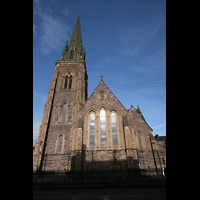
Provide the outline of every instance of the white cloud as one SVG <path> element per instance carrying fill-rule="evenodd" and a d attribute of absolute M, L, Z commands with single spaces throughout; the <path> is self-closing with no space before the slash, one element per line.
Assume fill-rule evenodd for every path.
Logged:
<path fill-rule="evenodd" d="M 69 32 L 71 29 L 65 22 L 53 14 L 52 10 L 48 7 L 43 7 L 42 3 L 38 0 L 35 0 L 33 3 L 34 7 L 32 8 L 34 9 L 33 14 L 33 24 L 34 36 L 36 36 L 39 40 L 39 47 L 42 53 L 47 54 L 54 50 L 58 50 L 62 49 L 63 46 L 63 49 L 66 42 L 66 41 L 69 37 Z M 67 13 L 67 8 L 65 8 L 65 16 Z M 72 11 L 68 11 L 69 14 Z"/>
<path fill-rule="evenodd" d="M 159 127 L 167 125 L 166 124 L 165 122 L 164 124 L 158 125 L 154 127 L 152 127 L 152 129 L 155 128 L 154 129 Z"/>
<path fill-rule="evenodd" d="M 58 20 L 47 14 L 44 14 L 42 19 L 41 28 L 42 35 L 40 39 L 41 43 L 41 48 L 42 52 L 46 54 L 53 50 L 57 49 L 61 49 L 60 48 L 62 45 L 64 49 L 64 45 L 66 38 L 66 33 L 68 32 L 69 28 L 62 22 Z"/>
<path fill-rule="evenodd" d="M 35 146 L 39 132 L 40 124 L 42 123 L 38 122 L 33 122 L 33 146 Z"/>

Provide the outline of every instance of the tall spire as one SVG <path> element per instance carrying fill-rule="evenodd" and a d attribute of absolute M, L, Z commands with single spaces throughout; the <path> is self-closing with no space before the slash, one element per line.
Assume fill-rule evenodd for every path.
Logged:
<path fill-rule="evenodd" d="M 85 60 L 85 47 L 83 50 L 82 45 L 81 29 L 80 26 L 80 18 L 79 15 L 73 32 L 71 36 L 71 38 L 69 43 L 69 45 L 67 40 L 67 42 L 61 56 L 61 60 Z"/>

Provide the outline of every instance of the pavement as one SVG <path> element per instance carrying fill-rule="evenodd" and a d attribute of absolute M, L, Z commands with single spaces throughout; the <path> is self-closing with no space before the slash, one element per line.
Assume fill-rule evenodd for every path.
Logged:
<path fill-rule="evenodd" d="M 43 180 L 41 179 L 33 180 L 33 190 L 45 190 L 50 189 L 48 190 L 57 189 L 61 190 L 64 189 L 97 189 L 102 188 L 100 189 L 113 188 L 157 188 L 166 187 L 166 177 L 159 176 L 155 176 L 150 178 L 141 178 L 129 180 L 117 180 L 119 179 L 111 180 L 65 180 L 65 183 L 62 177 L 59 177 L 62 179 L 57 179 L 53 180 L 49 179 Z"/>
<path fill-rule="evenodd" d="M 52 200 L 56 199 L 61 200 L 162 200 L 166 199 L 166 188 L 164 187 L 160 187 L 158 188 L 116 188 L 86 189 L 64 189 L 54 190 L 56 189 L 47 190 L 43 189 L 39 190 L 33 190 L 33 199 L 36 200 Z"/>

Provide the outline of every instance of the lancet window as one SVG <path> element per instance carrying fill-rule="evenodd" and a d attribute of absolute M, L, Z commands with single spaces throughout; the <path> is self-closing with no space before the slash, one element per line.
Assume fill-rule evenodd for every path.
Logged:
<path fill-rule="evenodd" d="M 88 117 L 88 130 L 87 128 L 88 137 L 87 135 L 88 141 L 88 147 L 91 148 L 95 148 L 93 147 L 100 148 L 109 148 L 113 147 L 115 148 L 121 146 L 119 145 L 118 130 L 118 122 L 117 113 L 114 111 L 109 112 L 104 108 L 103 107 L 97 112 L 93 111 L 89 112 Z"/>
<path fill-rule="evenodd" d="M 68 74 L 65 78 L 64 89 L 71 89 L 72 87 L 72 78 L 73 78 L 71 74 L 72 73 L 68 73 Z"/>
<path fill-rule="evenodd" d="M 106 113 L 104 109 L 103 108 L 100 112 L 100 128 L 101 142 L 101 147 L 107 147 L 107 139 L 106 124 Z"/>
<path fill-rule="evenodd" d="M 114 147 L 118 147 L 118 141 L 117 130 L 116 115 L 113 111 L 111 114 L 111 118 L 112 132 L 113 146 Z"/>
<path fill-rule="evenodd" d="M 62 119 L 62 123 L 65 123 L 66 116 L 67 110 L 67 104 L 64 104 L 63 109 Z"/>
<path fill-rule="evenodd" d="M 70 52 L 70 59 L 73 59 L 74 55 L 74 50 L 73 48 Z"/>
<path fill-rule="evenodd" d="M 91 113 L 90 116 L 90 137 L 89 142 L 90 140 L 89 147 L 95 147 L 95 117 L 94 113 Z"/>
<path fill-rule="evenodd" d="M 58 138 L 57 143 L 58 141 L 57 146 L 57 151 L 58 153 L 62 153 L 63 139 L 63 135 L 60 135 Z"/>

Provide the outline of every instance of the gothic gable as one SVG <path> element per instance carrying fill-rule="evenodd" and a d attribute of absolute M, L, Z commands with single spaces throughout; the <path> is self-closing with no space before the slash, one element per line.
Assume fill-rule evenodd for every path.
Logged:
<path fill-rule="evenodd" d="M 84 117 L 88 112 L 88 111 L 92 109 L 96 111 L 98 111 L 101 107 L 105 107 L 108 111 L 114 110 L 120 114 L 122 116 L 127 115 L 127 111 L 124 107 L 120 102 L 110 90 L 103 81 L 102 79 L 87 101 L 84 105 L 79 114 L 79 116 L 80 116 Z"/>

